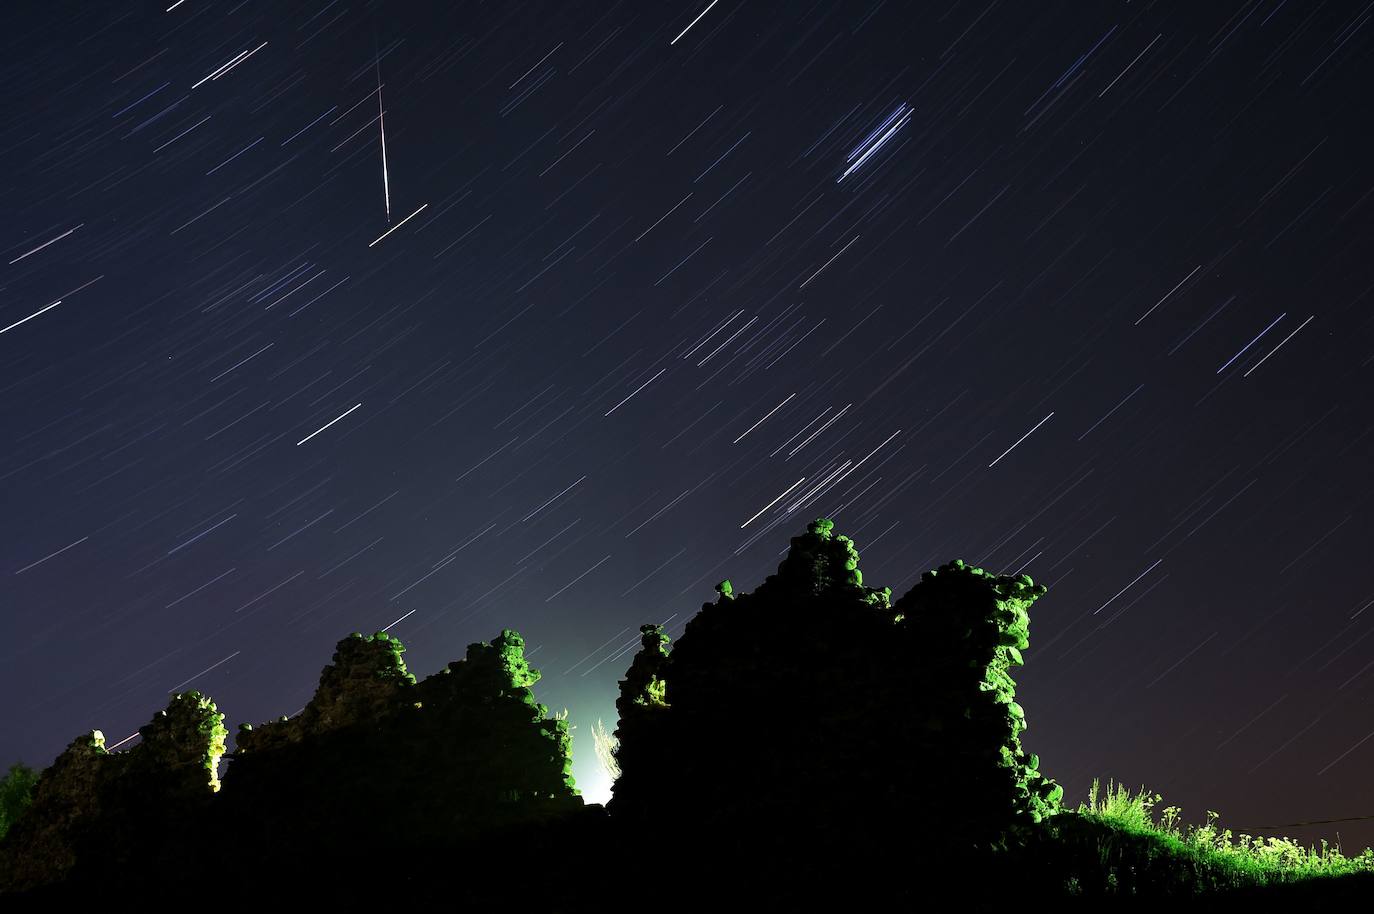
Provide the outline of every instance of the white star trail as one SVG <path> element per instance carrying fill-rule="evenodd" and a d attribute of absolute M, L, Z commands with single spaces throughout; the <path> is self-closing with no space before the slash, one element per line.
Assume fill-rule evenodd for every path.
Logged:
<path fill-rule="evenodd" d="M 611 557 L 608 553 L 607 555 L 565 585 L 553 594 L 546 598 L 545 603 L 549 602 L 575 584 L 581 580 Z"/>
<path fill-rule="evenodd" d="M 1147 53 L 1162 36 L 1162 34 L 1158 34 L 1146 47 L 1099 93 L 1098 98 L 1102 98 L 1143 56 Z"/>
<path fill-rule="evenodd" d="M 1242 377 L 1247 377 L 1275 352 L 1313 319 L 1316 315 L 1312 315 L 1297 328 L 1290 333 L 1254 365 L 1243 374 Z"/>
<path fill-rule="evenodd" d="M 1198 265 L 1182 280 L 1135 321 L 1134 325 L 1138 326 L 1146 317 L 1160 306 L 1200 270 L 1202 266 Z"/>
<path fill-rule="evenodd" d="M 374 246 L 398 229 L 416 215 L 427 207 L 429 203 L 426 203 L 386 231 L 380 236 L 368 245 L 369 249 Z"/>
<path fill-rule="evenodd" d="M 70 549 L 79 544 L 88 540 L 89 536 L 80 539 L 40 559 L 13 572 L 14 576 L 20 574 Z"/>
<path fill-rule="evenodd" d="M 841 255 L 854 243 L 860 238 L 857 235 L 828 260 L 799 286 L 799 288 L 804 288 Z"/>
<path fill-rule="evenodd" d="M 418 610 L 412 609 L 386 626 L 382 627 L 381 631 L 385 632 L 406 619 Z"/>
<path fill-rule="evenodd" d="M 1256 342 L 1266 334 L 1279 322 L 1286 316 L 1286 311 L 1276 319 L 1237 352 L 1221 366 L 1214 373 L 1219 374 L 1244 354 Z"/>
<path fill-rule="evenodd" d="M 233 652 L 233 653 L 207 668 L 178 684 L 167 691 L 173 694 L 186 685 L 232 659 L 242 653 L 242 650 Z"/>
<path fill-rule="evenodd" d="M 720 1 L 718 0 L 712 0 L 712 2 L 675 37 L 669 44 L 673 45 L 681 38 L 703 17 Z"/>
<path fill-rule="evenodd" d="M 1010 447 L 989 464 L 989 469 L 993 466 L 1009 453 L 1049 419 L 1054 415 L 1053 411 L 1020 438 Z"/>
<path fill-rule="evenodd" d="M 1118 597 L 1161 563 L 1163 559 L 1158 559 L 1128 584 L 1115 594 L 1091 614 L 1095 615 L 1112 603 Z"/>
<path fill-rule="evenodd" d="M 357 409 L 361 407 L 362 403 L 359 403 L 314 432 L 297 442 L 297 446 L 301 445 L 353 412 Z"/>
<path fill-rule="evenodd" d="M 262 44 L 251 50 L 242 51 L 229 61 L 217 68 L 190 87 L 194 90 L 206 82 L 217 79 L 241 63 L 258 50 L 266 46 L 267 42 L 263 42 Z"/>
<path fill-rule="evenodd" d="M 904 103 L 895 111 L 889 117 L 874 133 L 887 127 L 885 133 L 865 149 L 865 145 L 872 139 L 873 133 L 851 152 L 847 160 L 853 159 L 852 163 L 835 182 L 839 183 L 857 170 L 886 144 L 888 140 L 910 121 L 912 111 Z M 896 118 L 896 123 L 886 127 Z"/>
<path fill-rule="evenodd" d="M 654 376 L 642 384 L 622 400 L 605 413 L 604 417 L 609 415 L 625 403 L 664 373 L 667 369 L 660 369 Z"/>
<path fill-rule="evenodd" d="M 736 444 L 776 412 L 780 408 L 796 396 L 795 392 L 786 398 L 761 418 L 752 425 L 743 433 L 738 437 L 732 441 L 732 444 Z"/>
<path fill-rule="evenodd" d="M 17 263 L 36 253 L 45 249 L 56 242 L 71 235 L 85 225 L 82 223 L 43 243 L 14 259 L 8 262 L 11 265 Z"/>
<path fill-rule="evenodd" d="M 521 519 L 522 523 L 526 522 L 541 511 L 546 507 L 586 479 L 587 477 L 585 474 L 577 480 L 536 508 Z"/>
<path fill-rule="evenodd" d="M 55 301 L 22 319 L 3 328 L 0 328 L 0 333 L 6 332 L 32 319 L 61 304 L 62 300 Z"/>
<path fill-rule="evenodd" d="M 761 515 L 792 491 L 803 482 L 805 481 L 806 477 L 801 477 L 791 486 L 771 501 L 741 525 L 741 530 Z"/>

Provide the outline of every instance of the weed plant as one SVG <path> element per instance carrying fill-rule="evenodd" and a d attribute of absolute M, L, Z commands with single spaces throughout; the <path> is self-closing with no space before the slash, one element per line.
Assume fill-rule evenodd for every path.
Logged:
<path fill-rule="evenodd" d="M 1322 839 L 1320 849 L 1306 847 L 1291 839 L 1237 834 L 1217 826 L 1218 812 L 1208 811 L 1205 825 L 1181 824 L 1179 806 L 1158 807 L 1162 796 L 1142 788 L 1134 795 L 1122 785 L 1110 783 L 1099 797 L 1100 785 L 1095 778 L 1085 803 L 1054 818 L 1046 836 L 1023 846 L 1028 858 L 1057 879 L 1057 895 L 1196 897 L 1231 891 L 1254 891 L 1277 886 L 1315 885 L 1315 880 L 1374 873 L 1374 849 L 1366 848 L 1360 855 L 1348 857 Z"/>

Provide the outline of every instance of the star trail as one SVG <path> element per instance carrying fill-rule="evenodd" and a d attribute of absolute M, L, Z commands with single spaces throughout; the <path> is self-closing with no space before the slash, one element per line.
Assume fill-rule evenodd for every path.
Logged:
<path fill-rule="evenodd" d="M 1374 4 L 1216 3 L 576 3 L 165 1 L 161 4 L 24 3 L 7 10 L 0 289 L 0 625 L 0 762 L 46 766 L 78 733 L 98 727 L 123 747 L 176 689 L 209 693 L 234 729 L 299 711 L 341 637 L 385 628 L 405 642 L 410 670 L 423 677 L 509 626 L 529 642 L 539 701 L 570 714 L 579 787 L 595 802 L 607 795 L 591 742 L 646 622 L 663 622 L 674 639 L 721 578 L 750 591 L 818 515 L 857 541 L 865 583 L 901 592 L 952 558 L 1045 583 L 1017 691 L 1030 725 L 1022 740 L 1076 805 L 1094 777 L 1150 787 L 1199 823 L 1210 808 L 1234 829 L 1373 814 L 1374 584 L 1365 577 L 1374 490 L 1374 109 Z M 1374 845 L 1374 823 L 1353 821 L 1288 830 L 1294 839 Z"/>

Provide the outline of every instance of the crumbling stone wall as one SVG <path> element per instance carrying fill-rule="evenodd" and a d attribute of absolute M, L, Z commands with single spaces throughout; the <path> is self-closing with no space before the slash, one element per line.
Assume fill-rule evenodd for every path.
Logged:
<path fill-rule="evenodd" d="M 0 844 L 0 886 L 8 890 L 23 890 L 59 881 L 69 874 L 77 862 L 76 846 L 91 834 L 101 812 L 101 787 L 107 778 L 111 757 L 105 749 L 103 732 L 94 730 L 75 739 L 40 776 L 35 788 L 34 801 Z"/>
<path fill-rule="evenodd" d="M 331 663 L 323 668 L 316 692 L 301 713 L 294 718 L 284 717 L 255 729 L 249 724 L 241 724 L 236 739 L 235 759 L 301 742 L 308 738 L 370 721 L 379 721 L 396 713 L 412 696 L 415 679 L 408 671 L 401 656 L 405 649 L 400 641 L 381 631 L 367 637 L 355 632 L 337 644 Z"/>
<path fill-rule="evenodd" d="M 548 708 L 535 700 L 532 687 L 541 676 L 524 658 L 524 641 L 516 631 L 504 630 L 494 641 L 469 644 L 465 658 L 418 682 L 404 669 L 402 642 L 381 632 L 366 638 L 357 633 L 340 642 L 312 700 L 297 718 L 241 729 L 224 793 L 231 816 L 240 824 L 236 842 L 252 847 L 263 861 L 291 859 L 305 846 L 315 856 L 335 845 L 341 853 L 365 854 L 368 848 L 420 847 L 429 842 L 462 838 L 583 806 L 571 775 L 571 737 L 566 720 L 548 718 Z"/>
<path fill-rule="evenodd" d="M 1015 700 L 1015 683 L 1008 670 L 1024 663 L 1021 651 L 1029 647 L 1029 607 L 1047 590 L 1027 576 L 995 575 L 957 560 L 924 574 L 920 582 L 894 604 L 905 650 L 918 670 L 920 724 L 914 740 L 919 754 L 938 754 L 944 787 L 957 797 L 962 820 L 989 832 L 1011 824 L 1034 824 L 1058 812 L 1063 788 L 1039 773 L 1039 758 L 1022 750 L 1019 736 L 1026 728 L 1024 711 Z"/>
<path fill-rule="evenodd" d="M 140 733 L 143 740 L 127 753 L 108 753 L 99 730 L 77 739 L 39 778 L 32 804 L 0 846 L 0 892 L 29 889 L 57 882 L 98 886 L 116 880 L 126 886 L 157 872 L 196 873 L 210 860 L 229 862 L 246 872 L 318 865 L 320 860 L 356 861 L 408 847 L 443 846 L 583 808 L 572 777 L 570 726 L 534 699 L 533 687 L 541 675 L 524 658 L 524 641 L 516 631 L 504 630 L 495 640 L 468 645 L 465 658 L 418 683 L 404 666 L 402 642 L 382 632 L 366 637 L 358 632 L 340 641 L 312 699 L 299 715 L 260 726 L 241 725 L 222 786 L 217 773 L 227 734 L 214 704 L 196 692 L 178 695 Z"/>
<path fill-rule="evenodd" d="M 535 701 L 533 687 L 542 676 L 524 657 L 524 640 L 517 632 L 507 629 L 491 642 L 469 644 L 464 659 L 451 664 L 419 684 L 418 693 L 431 734 L 451 752 L 445 764 L 469 772 L 464 781 L 484 797 L 497 797 L 501 803 L 523 802 L 533 808 L 543 802 L 559 807 L 582 805 L 572 776 L 571 737 L 567 720 L 548 717 L 548 707 Z"/>
<path fill-rule="evenodd" d="M 625 678 L 619 682 L 619 693 L 616 703 L 619 720 L 613 735 L 616 748 L 613 754 L 620 771 L 617 790 L 652 793 L 659 774 L 655 752 L 664 744 L 658 728 L 667 719 L 664 713 L 669 708 L 665 679 L 669 658 L 669 638 L 660 624 L 641 625 L 641 648 L 635 655 Z M 634 788 L 624 785 L 627 776 L 639 785 Z M 722 594 L 729 587 L 729 581 L 720 585 Z M 624 768 L 621 764 L 629 764 L 629 775 Z"/>
<path fill-rule="evenodd" d="M 990 842 L 1007 824 L 1036 821 L 1055 812 L 1062 789 L 1038 774 L 1038 760 L 1022 752 L 1018 737 L 1025 724 L 1008 671 L 1028 644 L 1028 606 L 1046 590 L 1026 577 L 993 576 L 956 562 L 928 574 L 894 605 L 890 589 L 864 586 L 856 546 L 826 519 L 817 519 L 792 544 L 779 569 L 751 593 L 736 594 L 729 580 L 718 586 L 719 597 L 691 619 L 670 653 L 660 628 L 645 625 L 642 646 L 621 686 L 618 762 L 622 771 L 608 810 L 623 821 L 653 821 L 666 830 L 696 827 L 714 834 L 810 841 L 806 823 L 822 823 L 834 833 L 886 824 L 900 829 L 934 829 L 957 842 Z"/>
<path fill-rule="evenodd" d="M 207 785 L 211 792 L 217 792 L 221 786 L 218 773 L 220 759 L 225 754 L 227 731 L 223 724 L 224 715 L 210 698 L 196 691 L 173 696 L 166 709 L 158 712 L 150 723 L 139 729 L 140 741 L 132 750 L 117 756 L 125 761 L 132 784 L 136 785 L 144 802 L 156 797 L 168 804 L 205 801 Z"/>
<path fill-rule="evenodd" d="M 179 827 L 183 817 L 207 810 L 219 786 L 218 765 L 225 748 L 224 716 L 208 698 L 195 691 L 172 696 L 167 707 L 139 730 L 141 741 L 125 752 L 107 752 L 103 734 L 97 729 L 79 737 L 41 774 L 34 789 L 34 800 L 0 845 L 0 890 L 26 890 L 80 876 L 89 879 L 116 872 L 141 852 L 143 865 L 168 863 L 180 856 Z"/>

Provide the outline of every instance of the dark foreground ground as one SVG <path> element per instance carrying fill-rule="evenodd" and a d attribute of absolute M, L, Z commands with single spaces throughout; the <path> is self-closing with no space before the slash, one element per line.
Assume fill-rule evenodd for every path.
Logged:
<path fill-rule="evenodd" d="M 1091 824 L 1065 819 L 1053 840 L 1031 836 L 1014 853 L 957 860 L 938 847 L 921 847 L 912 838 L 857 826 L 831 830 L 795 823 L 772 830 L 698 828 L 674 835 L 650 826 L 634 830 L 612 822 L 600 806 L 592 806 L 558 823 L 441 847 L 410 849 L 374 847 L 352 853 L 339 849 L 351 843 L 366 849 L 365 829 L 353 836 L 319 835 L 320 844 L 337 848 L 325 853 L 306 846 L 268 852 L 207 841 L 207 852 L 197 865 L 124 867 L 117 872 L 98 872 L 64 886 L 0 898 L 0 911 L 60 910 L 75 902 L 147 910 L 371 910 L 545 912 L 782 911 L 1025 911 L 1028 905 L 1051 910 L 1274 911 L 1308 912 L 1368 909 L 1374 901 L 1374 873 L 1296 885 L 1196 894 L 1190 889 L 1208 879 L 1176 860 L 1149 856 L 1119 842 L 1107 861 Z M 1075 875 L 1079 893 L 1065 891 L 1069 873 Z"/>

